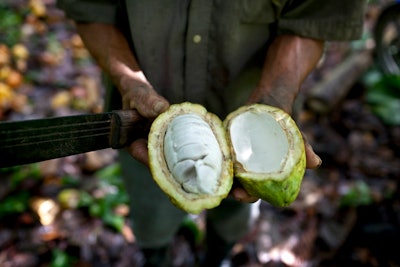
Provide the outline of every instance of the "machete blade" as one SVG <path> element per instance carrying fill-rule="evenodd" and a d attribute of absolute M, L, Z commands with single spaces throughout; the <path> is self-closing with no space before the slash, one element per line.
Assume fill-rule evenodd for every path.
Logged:
<path fill-rule="evenodd" d="M 136 111 L 114 111 L 116 112 L 59 117 L 42 119 L 0 123 L 0 168 L 8 167 L 47 160 L 77 154 L 108 148 L 120 148 L 128 144 L 134 140 L 145 134 L 147 125 L 143 119 L 138 115 Z"/>

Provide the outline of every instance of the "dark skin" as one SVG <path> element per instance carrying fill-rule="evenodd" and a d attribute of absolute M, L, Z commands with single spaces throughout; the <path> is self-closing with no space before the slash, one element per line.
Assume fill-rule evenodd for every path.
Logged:
<path fill-rule="evenodd" d="M 123 35 L 116 27 L 107 24 L 95 23 L 84 24 L 78 23 L 77 29 L 86 46 L 101 68 L 110 75 L 114 83 L 117 87 L 122 97 L 123 109 L 135 109 L 144 117 L 152 120 L 167 109 L 170 105 L 168 101 L 156 92 L 142 71 L 135 57 L 131 52 L 127 41 Z M 293 103 L 304 80 L 315 67 L 323 53 L 324 42 L 319 40 L 304 38 L 293 35 L 283 35 L 277 37 L 272 43 L 268 50 L 262 71 L 262 77 L 246 103 L 263 103 L 280 108 L 291 114 Z M 127 149 L 134 158 L 147 165 L 148 161 L 147 139 L 139 139 L 132 143 Z M 306 168 L 314 169 L 321 165 L 321 160 L 314 152 L 309 143 L 305 140 L 306 154 Z M 231 190 L 231 195 L 240 201 L 253 202 L 258 199 L 250 195 L 242 187 L 236 187 Z"/>

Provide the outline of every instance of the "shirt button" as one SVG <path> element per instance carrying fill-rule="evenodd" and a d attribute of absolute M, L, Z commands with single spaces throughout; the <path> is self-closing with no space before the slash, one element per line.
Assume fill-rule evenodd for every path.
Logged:
<path fill-rule="evenodd" d="M 200 43 L 202 38 L 201 35 L 196 34 L 196 35 L 193 36 L 193 42 L 197 44 L 198 43 Z"/>

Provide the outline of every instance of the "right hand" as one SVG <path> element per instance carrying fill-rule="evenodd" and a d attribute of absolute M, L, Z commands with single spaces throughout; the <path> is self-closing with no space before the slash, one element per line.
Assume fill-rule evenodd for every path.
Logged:
<path fill-rule="evenodd" d="M 163 97 L 157 93 L 151 85 L 147 82 L 140 81 L 132 79 L 124 81 L 121 85 L 120 91 L 121 91 L 123 105 L 123 109 L 133 109 L 138 110 L 139 114 L 151 121 L 155 119 L 158 115 L 165 111 L 169 106 L 169 102 Z M 142 138 L 136 140 L 127 147 L 128 152 L 136 159 L 144 164 L 148 167 L 148 158 L 147 139 Z"/>
<path fill-rule="evenodd" d="M 122 97 L 123 105 L 123 109 L 134 109 L 138 111 L 140 115 L 150 120 L 152 120 L 169 107 L 168 101 L 157 93 L 146 78 L 130 48 L 128 41 L 120 30 L 113 25 L 102 23 L 77 23 L 77 30 L 89 51 L 99 65 L 111 78 L 113 82 L 118 88 Z M 146 164 L 148 163 L 147 148 L 147 140 L 141 139 L 131 144 L 128 149 L 133 157 Z"/>
<path fill-rule="evenodd" d="M 130 109 L 134 109 L 138 111 L 140 115 L 151 120 L 155 118 L 169 107 L 169 102 L 163 97 L 156 92 L 150 84 L 141 82 L 133 81 L 125 87 L 122 91 L 122 101 L 124 110 Z"/>

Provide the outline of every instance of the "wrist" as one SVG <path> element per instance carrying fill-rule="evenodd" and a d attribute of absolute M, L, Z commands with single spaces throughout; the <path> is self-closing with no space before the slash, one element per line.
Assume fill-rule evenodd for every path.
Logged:
<path fill-rule="evenodd" d="M 151 86 L 144 74 L 141 70 L 133 70 L 127 66 L 120 62 L 116 62 L 118 63 L 110 64 L 110 71 L 109 73 L 114 83 L 117 87 L 121 94 L 122 95 L 128 91 L 130 87 L 131 88 L 142 86 L 147 87 Z"/>
<path fill-rule="evenodd" d="M 298 87 L 294 86 L 289 87 L 278 85 L 279 86 L 265 87 L 257 87 L 253 92 L 248 101 L 248 103 L 257 103 L 264 104 L 276 107 L 281 109 L 285 111 L 286 113 L 291 114 L 292 110 L 292 107 L 298 92 Z"/>
<path fill-rule="evenodd" d="M 257 87 L 253 92 L 249 100 L 250 103 L 262 103 L 278 107 L 291 114 L 293 104 L 298 93 L 302 83 L 314 68 L 318 62 L 323 50 L 323 42 L 318 40 L 310 39 L 292 35 L 283 35 L 277 37 L 270 46 L 267 52 L 262 71 L 261 78 Z"/>

